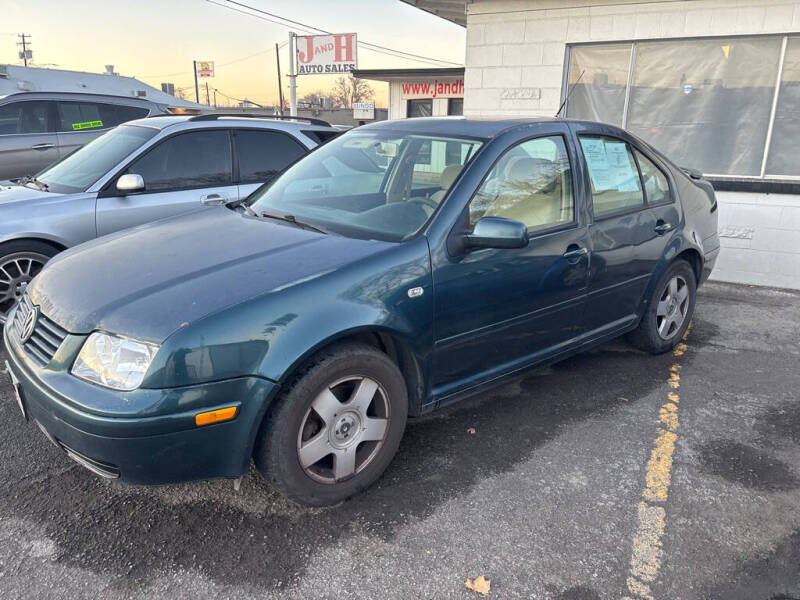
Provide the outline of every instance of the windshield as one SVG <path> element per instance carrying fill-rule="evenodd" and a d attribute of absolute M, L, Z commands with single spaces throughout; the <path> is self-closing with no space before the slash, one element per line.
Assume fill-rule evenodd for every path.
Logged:
<path fill-rule="evenodd" d="M 84 146 L 38 174 L 36 179 L 46 184 L 51 192 L 72 193 L 85 191 L 110 170 L 145 142 L 157 134 L 157 129 L 126 125 L 121 125 L 88 143 Z"/>
<path fill-rule="evenodd" d="M 415 235 L 428 221 L 465 165 L 482 145 L 481 141 L 409 134 L 393 131 L 372 132 L 355 130 L 339 137 L 319 148 L 290 168 L 271 185 L 256 192 L 249 200 L 250 206 L 257 214 L 292 216 L 296 219 L 348 237 L 389 241 L 401 241 Z"/>

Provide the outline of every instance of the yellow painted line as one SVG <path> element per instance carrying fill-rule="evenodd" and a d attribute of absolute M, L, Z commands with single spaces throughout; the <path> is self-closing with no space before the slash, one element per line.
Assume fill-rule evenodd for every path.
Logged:
<path fill-rule="evenodd" d="M 676 362 L 670 368 L 668 383 L 671 389 L 667 396 L 668 401 L 659 408 L 657 435 L 646 467 L 645 486 L 642 494 L 643 500 L 638 504 L 637 519 L 637 527 L 633 541 L 629 575 L 626 580 L 627 594 L 622 600 L 655 600 L 651 590 L 651 584 L 657 579 L 663 558 L 663 539 L 666 523 L 666 510 L 664 506 L 668 499 L 668 494 L 671 481 L 671 474 L 679 424 L 678 417 L 680 378 L 681 365 Z M 685 343 L 691 327 L 691 323 L 682 339 L 673 351 L 673 357 L 678 358 L 684 355 L 689 346 Z"/>

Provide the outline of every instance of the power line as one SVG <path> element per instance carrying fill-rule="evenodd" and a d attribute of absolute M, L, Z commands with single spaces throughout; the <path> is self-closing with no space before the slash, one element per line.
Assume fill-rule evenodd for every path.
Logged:
<path fill-rule="evenodd" d="M 288 23 L 301 29 L 308 33 L 312 33 L 333 34 L 329 31 L 319 28 L 260 9 L 243 3 L 236 0 L 225 0 L 228 4 L 222 4 L 213 0 L 205 0 L 208 2 L 238 12 L 277 24 L 285 26 Z M 358 44 L 372 51 L 389 55 L 395 57 L 412 59 L 422 62 L 447 64 L 455 66 L 463 66 L 459 63 L 423 56 L 398 50 L 358 39 Z M 237 9 L 228 5 L 233 4 L 272 18 L 267 18 Z M 276 19 L 283 22 L 278 22 L 272 19 Z"/>

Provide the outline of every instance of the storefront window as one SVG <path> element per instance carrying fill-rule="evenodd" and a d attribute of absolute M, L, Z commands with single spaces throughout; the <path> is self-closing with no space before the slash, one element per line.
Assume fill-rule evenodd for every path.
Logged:
<path fill-rule="evenodd" d="M 800 38 L 789 38 L 784 61 L 775 119 L 766 172 L 771 175 L 800 176 L 800 155 L 797 151 L 797 142 L 800 138 Z"/>
<path fill-rule="evenodd" d="M 569 81 L 572 91 L 569 100 L 569 116 L 614 124 L 618 126 L 622 125 L 626 90 L 631 52 L 631 44 L 615 44 L 613 45 L 599 45 L 577 46 L 571 49 L 570 58 Z"/>
<path fill-rule="evenodd" d="M 416 99 L 407 101 L 407 118 L 420 117 L 428 117 L 432 116 L 432 99 Z"/>
<path fill-rule="evenodd" d="M 775 121 L 770 122 L 784 36 L 745 37 L 636 42 L 625 44 L 577 45 L 570 48 L 568 83 L 574 85 L 583 72 L 580 82 L 571 89 L 567 107 L 568 117 L 607 122 L 622 126 L 652 144 L 682 166 L 692 167 L 711 175 L 739 177 L 750 177 L 800 175 L 800 165 L 788 148 L 800 132 L 800 38 L 789 39 Z M 774 132 L 766 171 L 762 172 L 766 144 L 770 130 Z"/>
<path fill-rule="evenodd" d="M 448 115 L 453 116 L 458 116 L 463 115 L 463 106 L 464 102 L 463 98 L 449 98 L 448 101 Z"/>
<path fill-rule="evenodd" d="M 727 40 L 686 40 L 678 42 L 658 42 L 637 44 L 626 128 L 680 163 L 707 173 L 723 175 L 760 176 L 782 43 L 780 38 L 739 38 Z"/>

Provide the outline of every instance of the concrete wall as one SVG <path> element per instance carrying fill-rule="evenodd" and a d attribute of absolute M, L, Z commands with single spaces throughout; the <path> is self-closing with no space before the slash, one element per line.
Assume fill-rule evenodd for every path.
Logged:
<path fill-rule="evenodd" d="M 475 0 L 467 5 L 465 96 L 464 114 L 468 116 L 554 116 L 560 104 L 566 44 L 579 42 L 800 32 L 800 1 L 760 0 L 702 0 L 650 2 L 628 0 Z M 800 289 L 800 196 L 720 192 L 720 235 L 723 248 L 713 277 L 719 280 Z"/>

